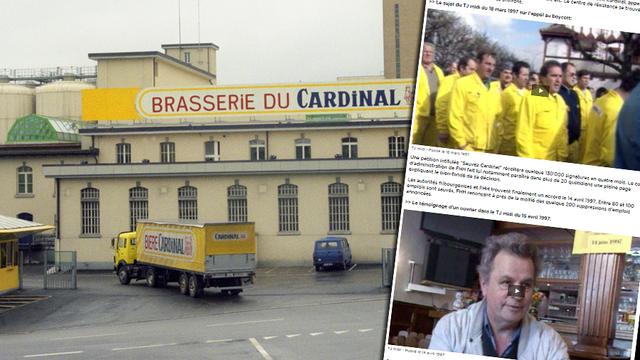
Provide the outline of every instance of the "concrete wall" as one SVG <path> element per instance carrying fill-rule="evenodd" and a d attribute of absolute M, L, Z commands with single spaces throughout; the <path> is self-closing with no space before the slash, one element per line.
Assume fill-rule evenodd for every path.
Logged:
<path fill-rule="evenodd" d="M 0 191 L 0 214 L 14 217 L 23 212 L 32 214 L 34 222 L 50 225 L 55 225 L 55 181 L 49 178 L 45 178 L 42 171 L 42 164 L 59 164 L 61 160 L 66 164 L 80 163 L 83 160 L 92 160 L 91 158 L 78 156 L 74 157 L 67 156 L 65 157 L 30 157 L 0 158 L 0 182 L 3 186 L 3 191 Z M 17 169 L 24 164 L 32 168 L 33 174 L 33 193 L 30 195 L 18 194 L 17 183 Z"/>
<path fill-rule="evenodd" d="M 295 140 L 303 136 L 311 141 L 311 147 L 312 159 L 333 158 L 337 154 L 341 154 L 341 139 L 349 135 L 358 138 L 358 157 L 388 157 L 388 137 L 396 135 L 405 137 L 405 144 L 408 144 L 408 129 L 403 127 L 396 128 L 323 130 L 287 130 L 267 132 L 263 131 L 233 132 L 195 132 L 186 134 L 122 135 L 105 135 L 96 137 L 96 147 L 100 149 L 99 163 L 116 163 L 116 144 L 123 142 L 131 143 L 132 163 L 138 163 L 147 158 L 152 162 L 160 162 L 160 143 L 168 140 L 175 143 L 176 155 L 176 161 L 204 161 L 204 143 L 211 139 L 220 142 L 221 161 L 229 161 L 250 160 L 249 142 L 256 138 L 267 141 L 267 157 L 274 154 L 278 160 L 289 159 L 295 159 Z"/>
<path fill-rule="evenodd" d="M 385 78 L 410 78 L 415 79 L 421 40 L 423 17 L 425 2 L 420 0 L 383 0 L 383 34 L 384 56 L 384 70 Z M 399 25 L 400 73 L 398 77 L 396 70 L 396 46 L 395 5 L 398 5 Z"/>
<path fill-rule="evenodd" d="M 111 238 L 129 228 L 129 211 L 128 190 L 138 182 L 149 190 L 149 219 L 176 219 L 178 215 L 178 188 L 185 185 L 185 180 L 198 189 L 198 208 L 199 222 L 224 222 L 228 220 L 227 187 L 233 185 L 235 180 L 247 187 L 248 220 L 255 222 L 258 236 L 258 257 L 260 265 L 311 265 L 312 245 L 314 240 L 329 234 L 328 185 L 336 181 L 336 175 L 294 175 L 289 177 L 290 183 L 298 186 L 298 200 L 299 234 L 278 234 L 278 212 L 277 187 L 285 182 L 285 176 L 268 175 L 232 176 L 177 178 L 113 179 L 81 180 L 61 180 L 61 233 L 60 250 L 77 250 L 79 263 L 108 266 L 112 260 Z M 380 187 L 392 175 L 395 182 L 402 182 L 401 174 L 363 174 L 341 174 L 341 182 L 349 185 L 350 234 L 345 236 L 350 240 L 355 263 L 380 263 L 381 248 L 395 247 L 395 234 L 382 231 Z M 80 191 L 89 183 L 100 191 L 100 236 L 91 238 L 81 237 Z"/>

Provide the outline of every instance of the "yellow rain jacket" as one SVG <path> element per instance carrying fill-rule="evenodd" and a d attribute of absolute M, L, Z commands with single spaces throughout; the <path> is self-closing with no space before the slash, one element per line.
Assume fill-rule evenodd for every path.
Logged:
<path fill-rule="evenodd" d="M 491 82 L 490 83 L 490 89 L 495 89 L 499 91 L 503 91 L 502 88 L 502 86 L 500 80 L 495 80 Z"/>
<path fill-rule="evenodd" d="M 428 78 L 423 66 L 420 65 L 418 74 L 416 103 L 412 128 L 413 138 L 412 143 L 417 144 L 434 146 L 437 145 L 437 131 L 434 117 L 429 115 L 431 114 L 430 91 Z M 439 85 L 443 83 L 444 73 L 437 65 L 433 64 L 434 71 L 438 79 Z"/>
<path fill-rule="evenodd" d="M 476 73 L 475 73 L 459 79 L 454 83 L 451 96 L 449 111 L 449 128 L 450 138 L 454 147 L 471 151 L 492 152 L 497 153 L 501 129 L 499 118 L 501 110 L 501 92 L 495 87 L 488 89 Z"/>
<path fill-rule="evenodd" d="M 615 138 L 617 119 L 619 113 L 624 103 L 623 99 L 617 91 L 611 90 L 601 97 L 596 99 L 588 118 L 587 126 L 583 133 L 585 137 L 583 141 L 585 145 L 585 151 L 582 160 L 583 164 L 612 167 L 615 153 Z"/>
<path fill-rule="evenodd" d="M 436 126 L 438 134 L 449 134 L 449 123 L 448 119 L 449 115 L 449 107 L 451 96 L 451 91 L 456 80 L 461 76 L 457 73 L 445 77 L 439 87 L 435 103 L 436 110 L 435 114 L 436 120 Z M 447 145 L 446 143 L 441 145 Z"/>
<path fill-rule="evenodd" d="M 528 91 L 523 98 L 516 128 L 516 144 L 518 156 L 539 159 L 566 161 L 568 154 L 568 132 L 567 128 L 568 116 L 567 105 L 559 94 L 548 94 L 544 96 L 537 96 Z"/>
<path fill-rule="evenodd" d="M 585 149 L 585 135 L 584 137 L 585 130 L 588 125 L 591 109 L 593 105 L 593 99 L 591 91 L 587 89 L 583 91 L 576 85 L 573 89 L 576 93 L 578 97 L 580 110 L 581 120 L 581 135 L 579 139 L 579 159 L 582 159 L 584 157 Z"/>
<path fill-rule="evenodd" d="M 503 129 L 499 152 L 500 154 L 517 156 L 515 137 L 516 128 L 522 100 L 528 89 L 519 89 L 516 85 L 512 83 L 502 92 L 502 129 Z"/>

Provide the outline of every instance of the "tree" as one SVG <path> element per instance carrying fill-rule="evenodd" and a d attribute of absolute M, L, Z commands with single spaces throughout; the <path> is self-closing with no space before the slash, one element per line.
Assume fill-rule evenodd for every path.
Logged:
<path fill-rule="evenodd" d="M 572 47 L 581 53 L 582 57 L 586 60 L 605 65 L 616 71 L 620 76 L 630 73 L 635 62 L 640 52 L 640 35 L 626 32 L 621 32 L 619 36 L 615 37 L 611 35 L 607 38 L 602 34 L 595 39 L 592 35 L 586 37 L 579 33 L 575 33 L 572 42 Z"/>
<path fill-rule="evenodd" d="M 464 20 L 454 13 L 449 11 L 429 10 L 427 14 L 427 19 L 425 29 L 425 38 L 436 45 L 436 51 L 435 60 L 438 65 L 445 66 L 465 56 L 475 57 L 479 51 L 485 50 L 494 52 L 497 56 L 497 69 L 501 68 L 507 62 L 514 62 L 518 60 L 516 56 L 508 49 L 492 40 L 485 34 L 472 29 Z"/>

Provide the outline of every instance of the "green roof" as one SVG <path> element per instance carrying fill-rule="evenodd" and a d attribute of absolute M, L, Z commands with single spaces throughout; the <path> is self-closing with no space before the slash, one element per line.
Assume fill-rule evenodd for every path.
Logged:
<path fill-rule="evenodd" d="M 53 142 L 80 142 L 78 131 L 80 126 L 79 122 L 70 120 L 47 117 L 40 115 L 33 114 L 16 119 L 8 133 L 6 141 L 7 144 L 16 143 Z"/>

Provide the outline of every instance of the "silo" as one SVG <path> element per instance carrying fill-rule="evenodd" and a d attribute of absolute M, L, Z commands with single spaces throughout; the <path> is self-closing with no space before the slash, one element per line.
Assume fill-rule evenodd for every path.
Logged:
<path fill-rule="evenodd" d="M 81 91 L 85 89 L 94 89 L 95 86 L 84 82 L 78 81 L 72 76 L 65 76 L 63 80 L 40 86 L 35 90 L 36 98 L 36 113 L 40 115 L 71 120 L 81 120 L 82 110 L 82 98 Z"/>
<path fill-rule="evenodd" d="M 17 118 L 32 114 L 35 109 L 35 97 L 33 89 L 23 86 L 9 83 L 9 78 L 5 76 L 0 76 L 0 144 L 6 143 L 6 138 L 9 130 Z"/>

